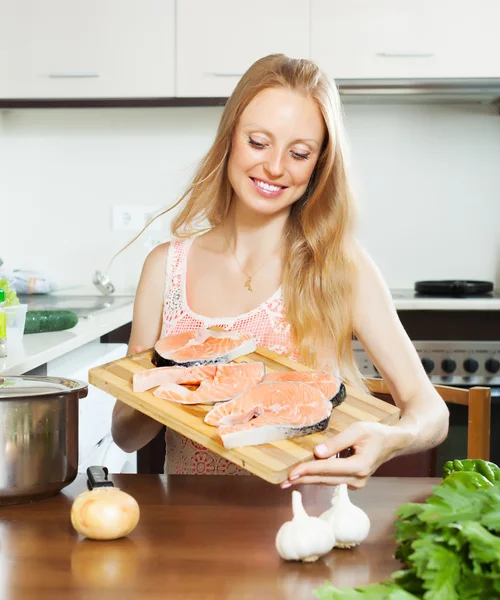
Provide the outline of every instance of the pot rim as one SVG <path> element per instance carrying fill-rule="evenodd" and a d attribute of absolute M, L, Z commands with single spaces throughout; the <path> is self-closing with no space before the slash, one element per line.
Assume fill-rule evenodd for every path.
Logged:
<path fill-rule="evenodd" d="M 35 400 L 39 398 L 47 399 L 64 395 L 77 393 L 78 398 L 86 397 L 88 390 L 88 383 L 82 380 L 59 377 L 20 375 L 18 376 L 0 375 L 0 402 L 5 401 L 18 399 Z M 26 381 L 33 382 L 33 387 L 28 386 L 24 387 L 20 385 L 16 386 L 16 382 Z M 44 390 L 42 386 L 36 387 L 37 382 L 41 384 L 51 384 L 55 387 L 48 387 Z M 9 381 L 13 383 L 10 386 Z M 18 393 L 11 393 L 16 391 Z"/>

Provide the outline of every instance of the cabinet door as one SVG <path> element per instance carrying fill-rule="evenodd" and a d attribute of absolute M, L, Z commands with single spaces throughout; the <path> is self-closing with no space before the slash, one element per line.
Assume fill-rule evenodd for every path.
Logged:
<path fill-rule="evenodd" d="M 0 98 L 106 98 L 174 96 L 174 0 L 0 0 Z"/>
<path fill-rule="evenodd" d="M 253 0 L 250 4 L 232 0 L 180 0 L 177 5 L 177 97 L 226 97 L 230 95 L 241 76 L 255 60 L 271 53 L 283 53 L 296 58 L 309 58 L 309 2 L 302 0 Z"/>
<path fill-rule="evenodd" d="M 500 37 L 496 30 L 500 21 L 500 2 L 496 0 L 311 0 L 311 56 L 330 76 L 338 79 L 375 78 L 427 78 L 500 77 Z"/>

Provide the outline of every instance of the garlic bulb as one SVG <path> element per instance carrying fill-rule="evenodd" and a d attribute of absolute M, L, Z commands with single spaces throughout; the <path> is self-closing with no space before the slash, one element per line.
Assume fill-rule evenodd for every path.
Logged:
<path fill-rule="evenodd" d="M 326 527 L 323 521 L 316 517 L 309 516 L 303 506 L 301 493 L 294 489 L 292 496 L 293 519 L 283 524 L 277 534 L 276 539 L 276 548 L 281 557 L 286 560 L 301 560 L 307 562 L 313 562 L 331 550 L 336 542 L 331 527 Z"/>
<path fill-rule="evenodd" d="M 333 506 L 323 513 L 319 518 L 329 523 L 332 529 L 336 541 L 334 547 L 345 548 L 350 548 L 359 544 L 367 537 L 370 530 L 370 521 L 368 515 L 360 508 L 352 504 L 348 495 L 347 484 L 343 483 L 338 485 L 334 491 L 331 503 Z"/>

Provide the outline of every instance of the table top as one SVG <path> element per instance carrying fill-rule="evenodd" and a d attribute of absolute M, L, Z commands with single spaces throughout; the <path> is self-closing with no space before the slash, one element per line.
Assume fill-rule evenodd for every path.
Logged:
<path fill-rule="evenodd" d="M 314 600 L 313 591 L 329 580 L 339 587 L 361 586 L 382 580 L 402 566 L 394 557 L 395 542 L 393 538 L 396 507 L 405 502 L 424 500 L 440 480 L 431 478 L 396 478 L 372 477 L 364 489 L 350 492 L 351 500 L 366 511 L 372 522 L 370 534 L 360 546 L 351 550 L 335 549 L 315 563 L 284 562 L 275 550 L 275 536 L 281 525 L 291 519 L 291 489 L 283 490 L 254 476 L 170 476 L 129 474 L 111 476 L 114 485 L 135 497 L 140 506 L 141 516 L 138 526 L 127 538 L 111 541 L 96 541 L 84 539 L 72 528 L 69 516 L 73 499 L 86 489 L 86 479 L 83 475 L 56 496 L 30 504 L 0 507 L 0 599 L 5 600 L 95 600 L 117 598 L 121 600 L 243 600 L 252 599 L 267 600 Z M 310 515 L 317 516 L 330 506 L 332 488 L 325 486 L 296 486 L 303 494 L 304 506 Z"/>

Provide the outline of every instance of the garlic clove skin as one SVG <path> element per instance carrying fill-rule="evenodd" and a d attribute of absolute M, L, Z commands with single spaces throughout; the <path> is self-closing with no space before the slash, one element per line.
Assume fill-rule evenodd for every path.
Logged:
<path fill-rule="evenodd" d="M 330 525 L 335 537 L 335 547 L 344 548 L 351 548 L 358 545 L 365 540 L 369 533 L 371 525 L 368 515 L 360 508 L 351 503 L 348 493 L 347 484 L 342 483 L 338 485 L 334 491 L 331 502 L 332 506 L 318 517 Z"/>
<path fill-rule="evenodd" d="M 331 550 L 336 542 L 332 529 L 325 526 L 325 522 L 316 517 L 309 516 L 303 506 L 301 493 L 294 489 L 292 496 L 293 519 L 283 524 L 277 534 L 275 543 L 278 553 L 284 560 L 295 561 L 314 562 Z"/>

